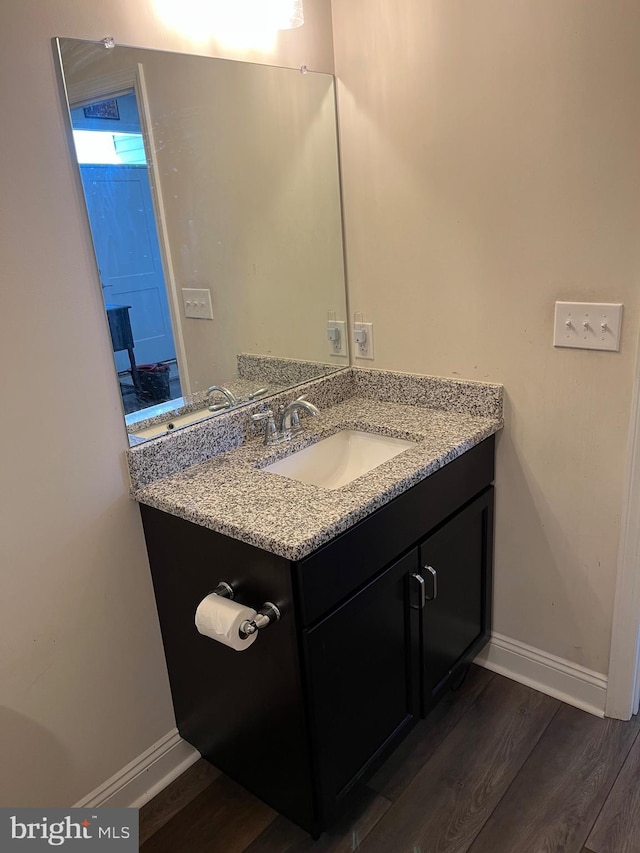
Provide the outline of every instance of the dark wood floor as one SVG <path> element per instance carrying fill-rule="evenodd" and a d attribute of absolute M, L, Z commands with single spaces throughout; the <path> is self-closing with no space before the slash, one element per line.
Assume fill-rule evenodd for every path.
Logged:
<path fill-rule="evenodd" d="M 249 853 L 345 853 L 356 849 L 365 853 L 631 853 L 640 853 L 640 724 L 637 718 L 628 723 L 600 719 L 483 669 L 472 667 L 464 686 L 444 699 L 425 721 L 421 722 L 368 784 L 349 815 L 318 842 L 201 760 L 141 811 L 141 849 L 146 853 Z"/>

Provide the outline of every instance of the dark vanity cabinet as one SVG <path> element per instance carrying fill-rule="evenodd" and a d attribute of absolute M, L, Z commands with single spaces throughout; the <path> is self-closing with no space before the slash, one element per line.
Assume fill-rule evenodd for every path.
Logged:
<path fill-rule="evenodd" d="M 419 565 L 426 587 L 424 595 L 426 599 L 421 622 L 422 679 L 423 714 L 429 709 L 440 695 L 443 687 L 452 683 L 452 677 L 469 658 L 469 650 L 476 654 L 489 638 L 492 583 L 491 560 L 493 548 L 493 487 L 486 490 L 425 539 L 419 546 Z"/>
<path fill-rule="evenodd" d="M 417 552 L 413 549 L 319 622 L 303 634 L 303 645 L 308 682 L 320 812 L 326 821 L 330 821 L 351 789 L 373 764 L 399 741 L 420 716 L 419 676 L 418 613 L 410 607 L 410 584 L 417 560 Z"/>
<path fill-rule="evenodd" d="M 182 736 L 224 772 L 315 836 L 338 816 L 356 785 L 373 772 L 421 716 L 456 682 L 490 635 L 494 440 L 491 436 L 300 561 L 293 562 L 149 507 L 141 506 L 178 728 Z M 238 653 L 197 633 L 194 624 L 195 608 L 220 580 L 232 585 L 236 600 L 258 609 L 267 599 L 276 603 L 282 612 L 281 621 L 263 630 L 250 648 Z"/>

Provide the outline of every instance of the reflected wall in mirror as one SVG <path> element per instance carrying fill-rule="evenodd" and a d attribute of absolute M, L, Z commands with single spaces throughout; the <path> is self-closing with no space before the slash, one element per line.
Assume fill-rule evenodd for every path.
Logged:
<path fill-rule="evenodd" d="M 128 430 L 134 441 L 151 438 L 246 401 L 268 395 L 348 365 L 345 290 L 334 84 L 332 75 L 249 63 L 119 46 L 107 50 L 104 44 L 59 38 L 58 45 L 72 126 Z"/>

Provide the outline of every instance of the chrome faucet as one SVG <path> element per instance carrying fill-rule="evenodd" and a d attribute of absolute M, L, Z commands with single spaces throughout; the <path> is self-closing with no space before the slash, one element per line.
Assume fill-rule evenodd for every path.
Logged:
<path fill-rule="evenodd" d="M 301 396 L 287 405 L 280 414 L 277 426 L 273 411 L 269 409 L 262 413 L 252 415 L 252 420 L 256 422 L 265 421 L 264 444 L 269 445 L 280 444 L 289 440 L 303 429 L 300 420 L 300 412 L 304 411 L 310 416 L 316 416 L 320 414 L 318 408 Z"/>
<path fill-rule="evenodd" d="M 212 385 L 207 390 L 205 396 L 205 401 L 210 400 L 211 396 L 216 392 L 222 394 L 226 400 L 226 404 L 210 405 L 208 407 L 210 411 L 217 411 L 221 409 L 231 408 L 237 404 L 237 398 L 224 386 Z"/>
<path fill-rule="evenodd" d="M 303 395 L 288 404 L 281 413 L 280 418 L 279 429 L 281 434 L 291 436 L 296 434 L 302 430 L 302 426 L 300 422 L 300 412 L 304 410 L 310 417 L 318 416 L 320 413 L 316 406 L 309 402 Z"/>

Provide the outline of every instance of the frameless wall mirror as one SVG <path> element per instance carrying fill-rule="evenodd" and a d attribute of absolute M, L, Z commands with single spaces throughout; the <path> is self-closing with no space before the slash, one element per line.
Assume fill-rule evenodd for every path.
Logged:
<path fill-rule="evenodd" d="M 56 39 L 86 204 L 127 428 L 133 442 L 149 438 L 348 365 L 345 291 L 334 84 L 332 75 L 293 69 L 68 39 Z"/>

